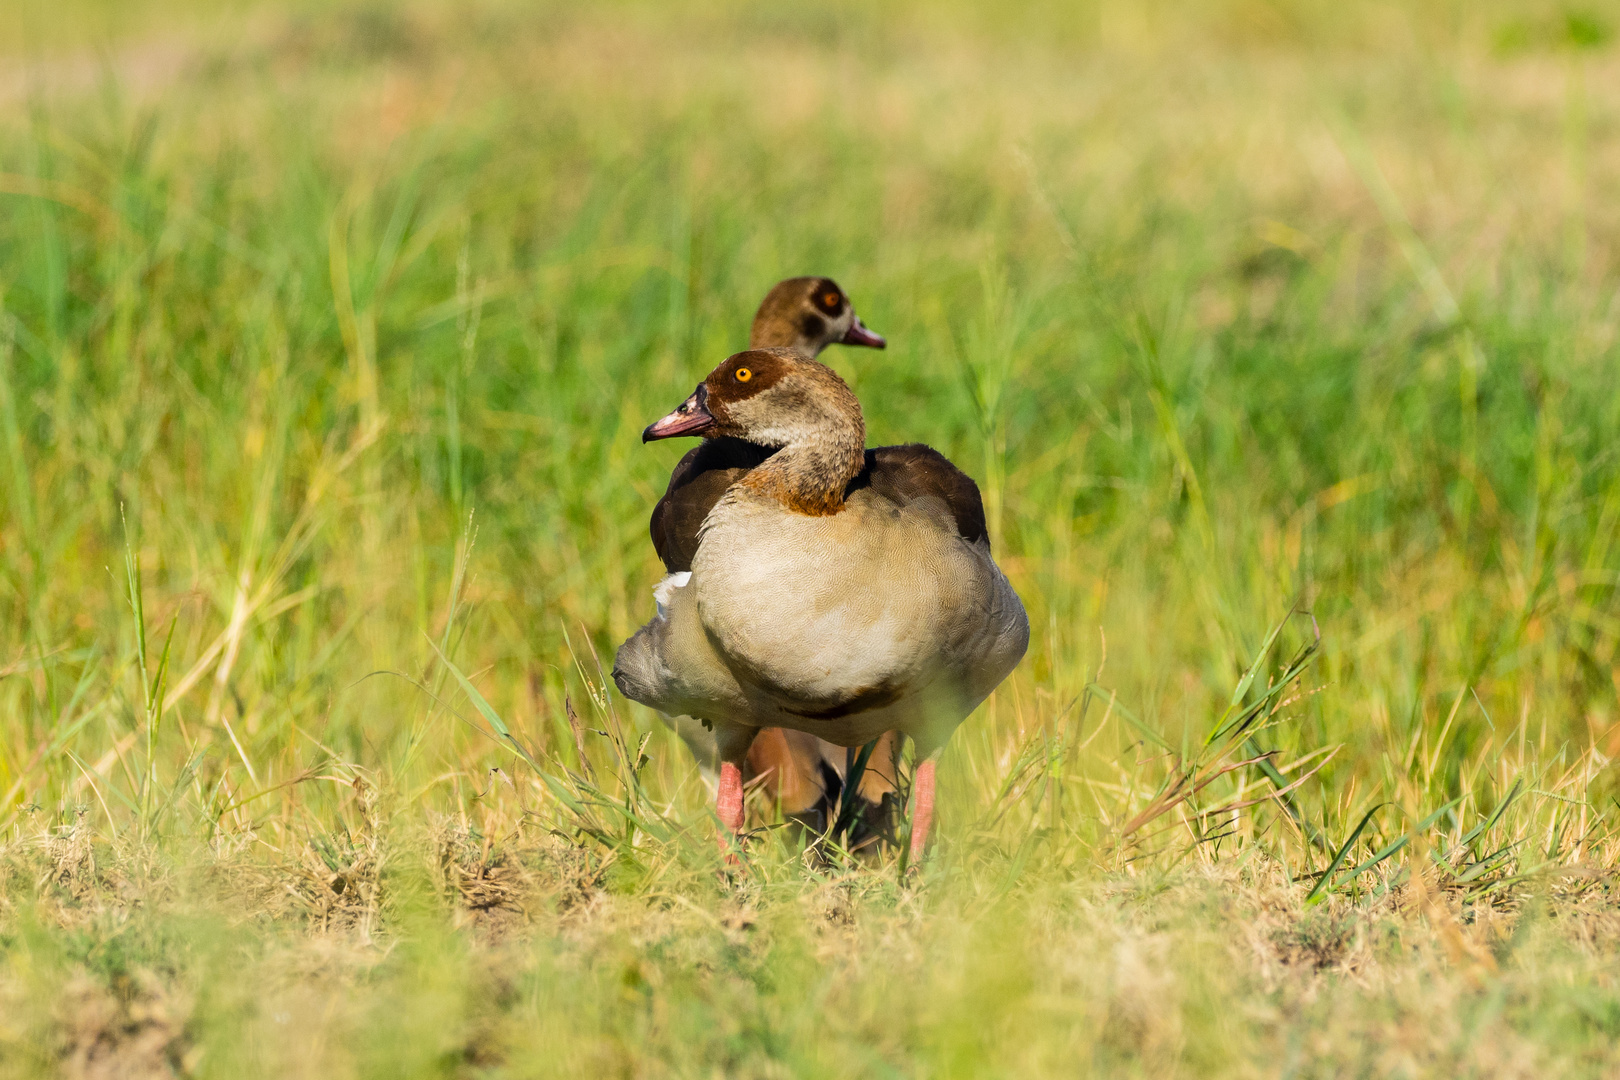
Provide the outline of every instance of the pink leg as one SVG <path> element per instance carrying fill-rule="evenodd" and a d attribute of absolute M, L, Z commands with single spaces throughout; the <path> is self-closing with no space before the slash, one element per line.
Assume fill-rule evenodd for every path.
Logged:
<path fill-rule="evenodd" d="M 738 765 L 730 762 L 722 762 L 720 769 L 718 788 L 716 798 L 716 811 L 727 833 L 721 837 L 721 847 L 727 850 L 731 848 L 742 828 L 743 820 L 743 793 L 741 772 Z"/>
<path fill-rule="evenodd" d="M 934 810 L 935 780 L 935 760 L 931 756 L 919 764 L 913 783 L 913 804 L 909 862 L 913 867 L 919 864 L 926 849 Z"/>

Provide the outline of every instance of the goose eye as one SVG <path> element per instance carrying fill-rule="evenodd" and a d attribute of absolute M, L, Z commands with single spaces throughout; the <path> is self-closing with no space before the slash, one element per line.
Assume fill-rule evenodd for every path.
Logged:
<path fill-rule="evenodd" d="M 840 298 L 836 292 L 829 292 L 822 295 L 822 303 L 825 308 L 830 309 L 837 308 Z"/>
<path fill-rule="evenodd" d="M 752 373 L 749 368 L 744 367 L 737 369 L 734 376 L 737 381 L 742 382 L 748 382 L 752 377 Z"/>

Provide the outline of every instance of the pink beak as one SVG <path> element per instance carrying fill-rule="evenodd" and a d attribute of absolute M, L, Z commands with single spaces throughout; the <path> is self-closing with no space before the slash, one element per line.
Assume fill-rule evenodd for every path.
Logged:
<path fill-rule="evenodd" d="M 886 339 L 865 327 L 857 315 L 853 320 L 851 327 L 840 340 L 843 344 L 857 345 L 881 349 L 886 348 Z"/>
<path fill-rule="evenodd" d="M 693 394 L 674 411 L 650 425 L 644 431 L 642 437 L 644 443 L 677 436 L 701 434 L 716 425 L 716 420 L 706 407 L 708 393 L 706 384 L 699 384 Z"/>

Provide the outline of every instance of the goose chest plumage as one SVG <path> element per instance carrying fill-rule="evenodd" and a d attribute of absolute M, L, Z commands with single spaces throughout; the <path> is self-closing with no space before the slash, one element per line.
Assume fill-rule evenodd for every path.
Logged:
<path fill-rule="evenodd" d="M 667 715 L 697 718 L 711 732 L 719 769 L 717 808 L 727 828 L 741 826 L 741 769 L 761 728 L 796 730 L 847 748 L 896 730 L 913 740 L 919 763 L 915 785 L 911 853 L 921 855 L 931 816 L 934 762 L 956 726 L 1013 670 L 1028 646 L 1028 623 L 1022 604 L 991 556 L 977 487 L 941 455 L 921 445 L 867 449 L 859 402 L 832 370 L 785 348 L 738 353 L 716 368 L 679 409 L 647 428 L 645 440 L 706 433 L 735 438 L 773 452 L 725 488 L 705 516 L 688 570 L 671 575 L 660 588 L 659 614 L 619 649 L 613 677 L 624 694 Z"/>

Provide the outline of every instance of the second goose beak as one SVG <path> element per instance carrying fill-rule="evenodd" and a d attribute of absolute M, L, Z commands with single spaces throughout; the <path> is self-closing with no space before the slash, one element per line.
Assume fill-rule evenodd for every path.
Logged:
<path fill-rule="evenodd" d="M 706 407 L 708 392 L 707 384 L 699 384 L 694 393 L 673 412 L 645 428 L 642 437 L 644 443 L 677 436 L 701 434 L 716 425 L 716 420 Z"/>
<path fill-rule="evenodd" d="M 850 328 L 840 340 L 844 344 L 864 346 L 880 349 L 886 348 L 886 339 L 866 328 L 857 315 L 854 319 Z"/>

